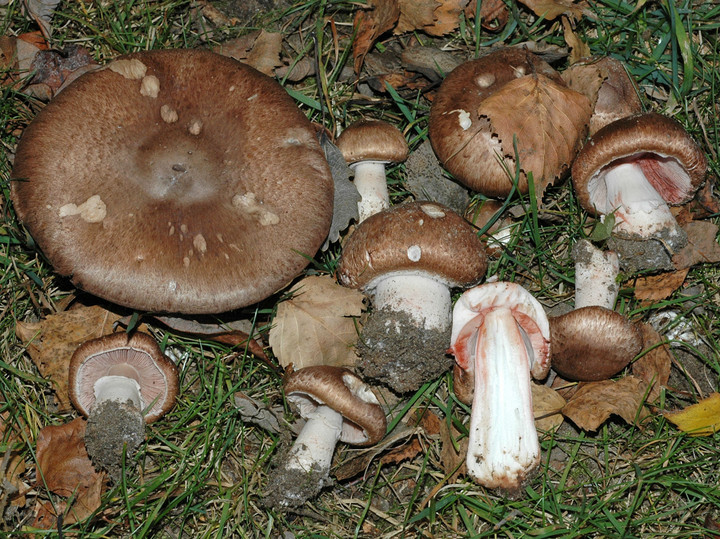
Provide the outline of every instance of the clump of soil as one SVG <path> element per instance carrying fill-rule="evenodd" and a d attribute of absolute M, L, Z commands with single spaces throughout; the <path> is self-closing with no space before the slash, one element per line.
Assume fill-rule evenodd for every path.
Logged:
<path fill-rule="evenodd" d="M 653 239 L 629 239 L 613 236 L 607 242 L 608 248 L 619 253 L 620 267 L 627 272 L 634 273 L 645 270 L 660 270 L 671 271 L 676 269 L 671 256 L 682 249 L 687 243 L 687 235 L 680 227 L 676 231 L 664 230 Z"/>
<path fill-rule="evenodd" d="M 417 390 L 423 384 L 437 378 L 453 366 L 453 359 L 445 353 L 450 345 L 451 327 L 444 331 L 427 329 L 418 326 L 417 322 L 408 314 L 384 308 L 374 312 L 364 326 L 358 346 L 358 352 L 361 359 L 357 366 L 363 376 L 386 385 L 396 392 L 402 394 Z"/>
<path fill-rule="evenodd" d="M 291 510 L 303 506 L 307 501 L 316 497 L 324 487 L 331 486 L 334 482 L 329 476 L 329 469 L 324 469 L 319 466 L 315 466 L 309 471 L 297 469 L 289 469 L 284 465 L 287 461 L 290 448 L 286 449 L 276 457 L 274 461 L 277 465 L 272 468 L 269 473 L 270 477 L 265 494 L 263 496 L 263 503 L 266 507 L 281 510 Z"/>
<path fill-rule="evenodd" d="M 145 422 L 139 410 L 133 405 L 132 401 L 121 403 L 114 401 L 106 401 L 95 406 L 88 419 L 85 436 L 85 443 L 88 454 L 95 466 L 105 470 L 117 481 L 122 475 L 123 454 L 127 455 L 126 460 L 133 455 L 145 438 Z"/>

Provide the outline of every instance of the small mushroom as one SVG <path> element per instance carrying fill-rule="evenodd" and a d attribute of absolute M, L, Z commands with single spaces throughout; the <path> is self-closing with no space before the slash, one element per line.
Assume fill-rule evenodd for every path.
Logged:
<path fill-rule="evenodd" d="M 704 180 L 707 166 L 707 159 L 703 151 L 676 120 L 654 113 L 646 113 L 620 119 L 607 125 L 590 138 L 579 153 L 572 167 L 573 183 L 580 205 L 591 214 L 604 216 L 613 212 L 615 217 L 615 235 L 632 240 L 645 240 L 658 239 L 671 254 L 683 246 L 687 240 L 686 235 L 676 222 L 668 206 L 687 203 Z"/>
<path fill-rule="evenodd" d="M 145 424 L 158 420 L 174 406 L 179 389 L 178 371 L 173 362 L 163 354 L 155 340 L 145 333 L 137 332 L 130 336 L 123 331 L 85 342 L 78 347 L 70 360 L 69 373 L 69 396 L 76 409 L 88 419 L 85 441 L 89 456 L 98 467 L 105 469 L 116 479 L 121 475 L 123 452 L 130 456 L 143 441 Z"/>
<path fill-rule="evenodd" d="M 451 311 L 451 288 L 472 286 L 484 278 L 487 262 L 483 245 L 472 227 L 460 216 L 445 206 L 429 202 L 414 202 L 393 207 L 372 216 L 360 224 L 346 243 L 338 267 L 338 279 L 343 286 L 361 289 L 372 297 L 374 310 L 364 325 L 358 347 L 361 358 L 358 367 L 363 375 L 385 384 L 400 394 L 413 391 L 426 382 L 435 378 L 451 367 L 451 360 L 444 355 L 450 341 Z"/>
<path fill-rule="evenodd" d="M 499 488 L 513 496 L 519 493 L 523 485 L 540 463 L 540 448 L 534 421 L 530 378 L 541 379 L 547 375 L 550 364 L 550 332 L 548 319 L 541 305 L 530 293 L 516 283 L 496 282 L 478 286 L 464 292 L 456 303 L 453 312 L 452 343 L 450 350 L 457 363 L 455 383 L 456 395 L 466 401 L 472 394 L 472 408 L 469 429 L 469 443 L 466 463 L 468 474 L 478 483 L 488 488 Z"/>
<path fill-rule="evenodd" d="M 367 446 L 375 444 L 381 440 L 385 434 L 387 425 L 385 414 L 373 392 L 359 377 L 347 369 L 333 366 L 312 366 L 297 370 L 288 376 L 283 387 L 287 400 L 295 405 L 306 422 L 290 450 L 281 456 L 282 461 L 274 471 L 265 500 L 269 506 L 281 508 L 298 507 L 317 495 L 321 489 L 330 483 L 329 474 L 333 454 L 338 441 L 354 445 Z"/>
<path fill-rule="evenodd" d="M 394 126 L 384 121 L 367 119 L 353 123 L 343 131 L 337 140 L 337 146 L 354 172 L 354 184 L 362 198 L 358 203 L 359 223 L 374 214 L 386 209 L 390 206 L 385 170 L 387 164 L 404 162 L 407 158 L 409 150 L 408 145 L 401 131 Z"/>

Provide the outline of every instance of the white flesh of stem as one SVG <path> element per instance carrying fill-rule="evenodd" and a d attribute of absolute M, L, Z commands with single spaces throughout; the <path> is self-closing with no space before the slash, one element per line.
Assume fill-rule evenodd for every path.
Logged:
<path fill-rule="evenodd" d="M 130 400 L 138 410 L 142 409 L 143 405 L 140 393 L 140 385 L 134 379 L 123 376 L 115 375 L 110 375 L 99 378 L 94 384 L 95 403 L 96 405 L 102 402 L 112 400 L 120 403 L 124 403 Z"/>
<path fill-rule="evenodd" d="M 385 168 L 385 163 L 376 161 L 357 162 L 353 167 L 354 171 L 354 184 L 362 198 L 358 203 L 359 217 L 359 222 L 363 221 L 370 216 L 383 210 L 389 208 L 389 196 L 386 179 Z"/>
<path fill-rule="evenodd" d="M 335 447 L 340 437 L 342 430 L 343 416 L 326 405 L 321 405 L 311 414 L 307 417 L 307 421 L 297 438 L 289 453 L 286 468 L 300 470 L 309 472 L 313 470 L 325 470 L 329 471 Z"/>
<path fill-rule="evenodd" d="M 617 224 L 616 228 L 620 231 L 648 238 L 665 229 L 676 230 L 677 224 L 666 203 L 645 177 L 640 167 L 631 163 L 624 163 L 607 169 L 604 176 L 607 192 L 607 204 L 612 209 L 616 209 Z"/>
<path fill-rule="evenodd" d="M 469 474 L 480 484 L 490 488 L 503 488 L 511 490 L 519 488 L 530 472 L 540 463 L 540 448 L 534 421 L 529 371 L 531 359 L 521 333 L 510 309 L 502 307 L 488 312 L 483 325 L 479 327 L 475 353 L 475 387 L 469 431 L 469 445 L 466 463 Z"/>
<path fill-rule="evenodd" d="M 619 287 L 616 281 L 619 271 L 619 261 L 617 253 L 610 251 L 603 251 L 593 246 L 588 242 L 592 254 L 588 260 L 584 258 L 575 263 L 575 309 L 591 306 L 600 306 L 612 310 L 618 295 Z"/>
<path fill-rule="evenodd" d="M 443 331 L 449 327 L 451 322 L 451 298 L 449 288 L 444 284 L 426 275 L 396 274 L 387 277 L 378 282 L 374 290 L 374 303 L 377 310 L 385 307 L 398 311 L 406 313 L 414 319 L 419 325 L 423 324 L 426 329 L 436 329 Z"/>

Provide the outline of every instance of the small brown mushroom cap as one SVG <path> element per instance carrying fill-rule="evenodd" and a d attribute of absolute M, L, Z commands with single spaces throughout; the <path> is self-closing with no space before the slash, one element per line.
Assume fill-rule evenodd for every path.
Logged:
<path fill-rule="evenodd" d="M 135 53 L 115 60 L 104 69 L 83 75 L 48 104 L 26 129 L 17 148 L 10 190 L 17 214 L 58 273 L 69 276 L 78 287 L 113 302 L 138 310 L 195 314 L 224 312 L 260 301 L 280 289 L 302 271 L 327 236 L 332 216 L 333 184 L 329 168 L 310 123 L 278 82 L 235 60 L 203 50 L 164 50 Z"/>
<path fill-rule="evenodd" d="M 94 386 L 97 380 L 110 374 L 119 374 L 119 369 L 125 376 L 135 379 L 140 386 L 140 392 L 145 405 L 152 405 L 144 414 L 145 423 L 150 423 L 162 417 L 174 406 L 179 390 L 178 370 L 174 363 L 162 353 L 155 339 L 145 333 L 137 332 L 130 336 L 124 332 L 118 332 L 85 342 L 78 347 L 71 357 L 69 369 L 69 396 L 72 403 L 79 412 L 87 417 L 93 409 L 95 402 Z"/>
<path fill-rule="evenodd" d="M 338 277 L 341 284 L 353 288 L 371 288 L 376 279 L 393 272 L 408 272 L 431 276 L 451 287 L 464 287 L 476 284 L 484 277 L 487 267 L 487 259 L 483 244 L 470 224 L 449 208 L 434 202 L 412 202 L 393 207 L 370 217 L 361 223 L 345 244 L 338 268 Z"/>
<path fill-rule="evenodd" d="M 378 442 L 385 436 L 387 425 L 386 416 L 377 399 L 370 389 L 357 375 L 345 368 L 324 365 L 307 367 L 298 370 L 289 375 L 285 381 L 284 390 L 288 400 L 297 405 L 302 416 L 306 417 L 320 405 L 325 405 L 341 414 L 344 418 L 340 440 L 353 445 L 372 445 Z"/>
<path fill-rule="evenodd" d="M 372 161 L 390 163 L 400 163 L 407 159 L 409 151 L 408 145 L 401 131 L 394 126 L 382 120 L 366 119 L 354 123 L 347 127 L 338 138 L 336 143 L 348 164 L 353 164 L 363 161 Z"/>
<path fill-rule="evenodd" d="M 594 215 L 608 213 L 616 208 L 607 206 L 598 193 L 605 192 L 602 185 L 604 170 L 616 163 L 632 160 L 638 163 L 646 174 L 647 179 L 668 204 L 676 205 L 688 202 L 705 179 L 707 167 L 707 158 L 705 154 L 680 123 L 673 119 L 656 113 L 644 113 L 620 119 L 607 125 L 588 140 L 577 156 L 572 167 L 572 181 L 578 200 L 585 210 Z"/>
<path fill-rule="evenodd" d="M 577 309 L 563 315 L 550 318 L 550 327 L 551 359 L 553 369 L 565 379 L 581 381 L 594 381 L 608 379 L 626 367 L 629 363 L 642 349 L 642 337 L 637 327 L 624 316 L 614 311 L 598 306 L 591 306 Z"/>

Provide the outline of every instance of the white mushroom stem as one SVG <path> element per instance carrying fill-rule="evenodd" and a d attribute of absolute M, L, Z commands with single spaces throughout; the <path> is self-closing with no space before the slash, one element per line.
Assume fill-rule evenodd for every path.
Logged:
<path fill-rule="evenodd" d="M 427 275 L 398 273 L 394 275 L 390 274 L 379 281 L 374 287 L 373 299 L 376 309 L 388 308 L 392 310 L 406 313 L 416 321 L 418 325 L 422 325 L 427 329 L 436 329 L 444 332 L 451 324 L 451 298 L 450 291 L 447 285 Z M 408 251 L 408 257 L 413 257 L 412 246 Z"/>
<path fill-rule="evenodd" d="M 647 179 L 640 166 L 630 162 L 609 167 L 604 173 L 604 179 L 606 187 L 606 200 L 610 208 L 614 209 L 617 220 L 616 228 L 620 231 L 645 238 L 649 238 L 664 230 L 677 233 L 678 225 L 665 201 Z"/>
<path fill-rule="evenodd" d="M 125 376 L 117 375 L 109 375 L 100 378 L 94 383 L 95 406 L 107 401 L 114 401 L 120 403 L 131 401 L 138 410 L 142 410 L 142 400 L 140 392 L 140 386 L 136 380 Z"/>
<path fill-rule="evenodd" d="M 358 202 L 359 218 L 359 222 L 363 221 L 367 218 L 385 209 L 389 208 L 390 204 L 385 171 L 385 162 L 379 161 L 362 161 L 351 166 L 354 171 L 354 184 L 362 199 Z"/>
<path fill-rule="evenodd" d="M 306 472 L 322 470 L 329 472 L 335 447 L 340 438 L 342 430 L 343 416 L 328 406 L 321 405 L 308 417 L 307 421 L 289 452 L 286 465 L 287 469 L 301 470 Z"/>
<path fill-rule="evenodd" d="M 480 484 L 490 488 L 502 488 L 512 491 L 518 490 L 531 472 L 540 464 L 540 448 L 533 415 L 530 372 L 531 365 L 534 360 L 525 334 L 520 328 L 509 308 L 501 307 L 488 311 L 484 318 L 484 323 L 478 327 L 473 358 L 475 386 L 469 430 L 469 444 L 466 462 L 468 474 Z"/>
<path fill-rule="evenodd" d="M 589 240 L 581 240 L 573 247 L 573 257 L 575 261 L 575 309 L 591 306 L 600 306 L 612 310 L 615 304 L 619 290 L 617 279 L 619 272 L 619 257 L 614 251 L 604 251 L 596 247 Z"/>

